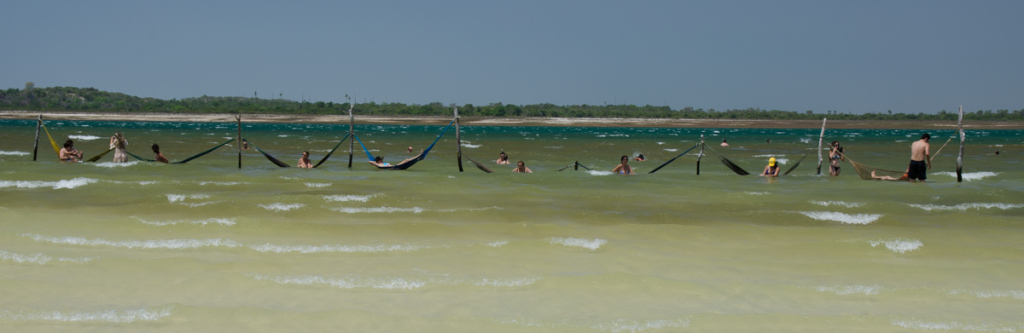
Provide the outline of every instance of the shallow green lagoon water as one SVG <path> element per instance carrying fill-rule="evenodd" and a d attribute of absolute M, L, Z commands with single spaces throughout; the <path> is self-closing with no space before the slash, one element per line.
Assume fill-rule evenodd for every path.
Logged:
<path fill-rule="evenodd" d="M 579 332 L 776 331 L 1008 332 L 1024 330 L 1024 184 L 1022 131 L 969 131 L 965 169 L 967 181 L 958 185 L 953 177 L 956 141 L 941 152 L 925 184 L 860 180 L 847 163 L 840 178 L 815 176 L 817 130 L 516 127 L 463 127 L 464 153 L 499 172 L 487 175 L 465 162 L 465 173 L 457 170 L 453 131 L 441 139 L 428 158 L 407 171 L 377 171 L 357 146 L 354 168 L 347 168 L 347 144 L 318 170 L 279 169 L 253 150 L 244 151 L 242 170 L 233 144 L 182 166 L 141 162 L 68 164 L 55 161 L 44 135 L 38 162 L 30 161 L 35 121 L 4 121 L 0 123 L 0 298 L 0 330 L 15 332 L 83 331 L 144 331 Z M 106 149 L 107 139 L 115 130 L 124 130 L 131 152 L 150 158 L 147 147 L 156 141 L 173 162 L 235 137 L 235 124 L 130 123 L 50 121 L 47 128 L 60 143 L 70 135 L 89 156 Z M 243 137 L 291 165 L 305 149 L 317 161 L 345 135 L 348 126 L 246 123 Z M 828 130 L 827 140 L 840 140 L 857 162 L 889 169 L 905 168 L 910 144 L 921 130 Z M 440 133 L 441 126 L 360 125 L 356 129 L 364 143 L 393 163 L 410 156 L 405 147 L 424 148 Z M 703 133 L 722 155 L 749 171 L 758 173 L 771 155 L 788 167 L 806 153 L 812 154 L 791 175 L 774 180 L 733 174 L 712 154 L 704 158 L 697 177 L 695 150 L 654 174 L 645 173 L 694 145 Z M 640 175 L 625 177 L 610 174 L 620 155 L 646 154 L 648 162 L 630 162 Z M 492 162 L 502 149 L 534 170 L 534 174 L 514 174 Z M 935 151 L 954 131 L 931 131 Z M 577 161 L 595 171 L 556 170 Z M 717 147 L 724 137 L 733 147 Z"/>

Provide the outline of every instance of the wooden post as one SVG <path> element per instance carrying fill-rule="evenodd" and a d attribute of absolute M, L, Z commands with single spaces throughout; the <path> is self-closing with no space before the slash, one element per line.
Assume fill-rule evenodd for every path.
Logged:
<path fill-rule="evenodd" d="M 696 166 L 696 174 L 699 175 L 700 173 L 700 164 L 701 160 L 704 155 L 704 136 L 702 133 L 700 142 L 701 148 L 698 158 Z"/>
<path fill-rule="evenodd" d="M 353 152 L 355 139 L 354 132 L 354 122 L 353 109 L 354 105 L 350 100 L 349 118 L 350 116 L 350 131 L 349 135 L 350 137 L 349 158 L 348 167 L 351 168 L 353 161 Z"/>
<path fill-rule="evenodd" d="M 38 145 L 40 133 L 40 129 L 42 125 L 42 115 L 40 114 L 37 121 L 37 126 L 35 136 L 35 140 L 33 154 L 33 161 L 37 161 Z"/>
<path fill-rule="evenodd" d="M 958 124 L 958 131 L 960 139 L 960 146 L 956 164 L 956 170 L 957 180 L 959 184 L 963 181 L 962 172 L 962 165 L 964 152 L 965 138 L 965 133 L 962 127 L 963 113 L 962 104 L 959 109 Z"/>
<path fill-rule="evenodd" d="M 237 140 L 238 154 L 238 168 L 241 169 L 242 167 L 242 149 L 243 141 L 241 133 L 242 133 L 241 120 L 240 122 L 241 117 L 239 114 L 236 118 L 238 128 L 238 132 L 236 140 Z"/>
<path fill-rule="evenodd" d="M 457 154 L 457 161 L 459 172 L 463 172 L 462 158 L 461 145 L 461 140 L 460 121 L 457 106 L 454 109 L 455 122 L 456 130 Z"/>
<path fill-rule="evenodd" d="M 818 158 L 817 175 L 821 176 L 821 168 L 823 160 L 822 153 L 822 149 L 823 137 L 825 130 L 825 126 L 827 119 L 826 117 L 824 120 L 823 118 L 823 123 L 821 133 L 819 137 L 818 152 Z"/>

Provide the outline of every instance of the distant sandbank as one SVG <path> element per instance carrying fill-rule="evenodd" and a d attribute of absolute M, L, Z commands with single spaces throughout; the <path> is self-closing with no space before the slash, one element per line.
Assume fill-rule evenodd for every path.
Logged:
<path fill-rule="evenodd" d="M 737 119 L 667 119 L 645 118 L 577 118 L 555 117 L 461 117 L 460 122 L 463 126 L 570 126 L 593 127 L 677 127 L 700 128 L 821 128 L 821 120 L 759 120 Z M 76 112 L 0 111 L 0 119 L 36 119 L 40 114 L 46 120 L 138 121 L 183 122 L 235 122 L 236 114 L 147 113 Z M 828 120 L 827 128 L 870 129 L 951 129 L 956 127 L 956 121 L 945 122 L 925 120 L 902 120 L 898 121 L 868 120 Z M 347 115 L 255 114 L 240 114 L 242 122 L 259 123 L 336 123 L 345 124 L 350 121 Z M 355 124 L 366 124 L 444 125 L 450 121 L 452 117 L 430 116 L 377 116 L 355 115 Z M 1024 122 L 976 121 L 965 121 L 964 127 L 971 129 L 1024 129 Z"/>

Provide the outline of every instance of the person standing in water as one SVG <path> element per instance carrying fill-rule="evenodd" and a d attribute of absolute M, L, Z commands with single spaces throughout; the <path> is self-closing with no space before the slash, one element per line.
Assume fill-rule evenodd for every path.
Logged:
<path fill-rule="evenodd" d="M 761 176 L 774 177 L 778 177 L 780 169 L 776 162 L 776 160 L 773 156 L 769 160 L 768 164 L 765 168 L 761 175 Z"/>
<path fill-rule="evenodd" d="M 508 160 L 508 156 L 504 151 L 500 152 L 499 157 L 496 161 L 497 164 L 510 164 L 510 161 Z"/>
<path fill-rule="evenodd" d="M 627 155 L 623 155 L 620 160 L 620 165 L 618 165 L 613 169 L 613 173 L 616 173 L 624 175 L 635 175 L 631 168 L 628 164 L 629 159 Z"/>
<path fill-rule="evenodd" d="M 845 161 L 844 150 L 840 145 L 838 141 L 833 141 L 830 146 L 829 158 L 830 160 L 830 176 L 838 176 L 840 173 L 840 161 Z"/>
<path fill-rule="evenodd" d="M 169 163 L 168 159 L 160 152 L 160 148 L 159 145 L 154 143 L 152 146 L 152 149 L 155 154 L 155 161 L 158 162 L 165 163 Z"/>
<path fill-rule="evenodd" d="M 722 143 L 719 145 L 722 147 L 729 147 L 729 145 L 726 140 L 727 139 L 723 139 Z"/>
<path fill-rule="evenodd" d="M 312 168 L 312 165 L 310 160 L 308 151 L 303 151 L 301 156 L 299 160 L 298 159 L 297 167 L 300 168 Z"/>
<path fill-rule="evenodd" d="M 110 148 L 114 149 L 114 153 L 113 162 L 118 163 L 123 163 L 127 162 L 127 158 L 126 149 L 127 142 L 124 138 L 122 132 L 116 132 L 114 136 L 111 137 L 110 142 Z"/>
<path fill-rule="evenodd" d="M 62 149 L 59 152 L 59 159 L 62 161 L 75 162 L 79 162 L 82 158 L 83 152 L 78 150 L 73 147 L 73 140 L 68 139 L 64 144 Z"/>
<path fill-rule="evenodd" d="M 525 163 L 521 160 L 517 162 L 517 167 L 513 169 L 514 174 L 515 173 L 531 173 L 533 172 L 529 168 L 525 167 Z"/>
<path fill-rule="evenodd" d="M 930 150 L 930 134 L 926 133 L 921 136 L 921 139 L 912 143 L 911 150 L 911 160 L 908 169 L 907 175 L 910 180 L 919 180 L 923 183 L 926 179 L 926 170 L 931 168 L 929 148 Z"/>

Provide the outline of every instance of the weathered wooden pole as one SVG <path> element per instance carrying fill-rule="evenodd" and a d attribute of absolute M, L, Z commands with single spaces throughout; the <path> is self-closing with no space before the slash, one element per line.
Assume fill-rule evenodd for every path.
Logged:
<path fill-rule="evenodd" d="M 354 104 L 349 100 L 350 107 L 349 111 L 350 123 L 350 131 L 349 135 L 350 137 L 349 158 L 348 167 L 351 168 L 353 161 L 353 152 L 355 139 L 354 132 L 354 121 L 353 110 Z"/>
<path fill-rule="evenodd" d="M 699 175 L 700 173 L 700 164 L 701 160 L 704 155 L 704 136 L 702 133 L 700 142 L 701 148 L 698 158 L 696 166 L 696 174 Z"/>
<path fill-rule="evenodd" d="M 962 127 L 963 114 L 962 104 L 959 109 L 958 122 L 958 131 L 960 139 L 960 145 L 959 152 L 956 164 L 956 172 L 958 184 L 963 181 L 962 172 L 962 165 L 964 152 L 965 142 L 965 133 Z"/>
<path fill-rule="evenodd" d="M 238 155 L 238 168 L 241 169 L 242 167 L 242 148 L 243 142 L 242 135 L 241 117 L 239 114 L 236 118 L 238 129 L 237 136 L 236 141 L 237 139 Z"/>
<path fill-rule="evenodd" d="M 37 161 L 38 145 L 40 133 L 40 129 L 42 125 L 42 115 L 40 114 L 37 121 L 37 126 L 35 136 L 35 140 L 33 154 L 33 161 Z"/>
<path fill-rule="evenodd" d="M 457 161 L 459 172 L 463 172 L 461 144 L 460 117 L 459 119 L 458 110 L 455 106 L 454 112 L 456 131 L 457 153 Z"/>
<path fill-rule="evenodd" d="M 821 133 L 819 137 L 818 152 L 818 158 L 817 175 L 821 176 L 821 168 L 823 160 L 822 153 L 822 149 L 823 137 L 825 130 L 825 126 L 827 119 L 826 117 L 824 120 L 823 118 L 823 123 Z"/>

